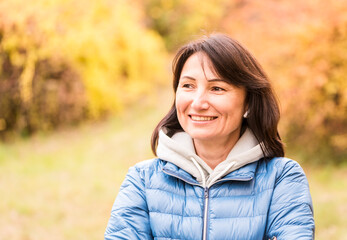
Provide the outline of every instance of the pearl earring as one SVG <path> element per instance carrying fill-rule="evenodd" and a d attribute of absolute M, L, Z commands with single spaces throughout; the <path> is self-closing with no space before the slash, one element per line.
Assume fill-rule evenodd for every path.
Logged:
<path fill-rule="evenodd" d="M 249 111 L 248 109 L 244 114 L 243 117 L 246 118 L 248 117 Z"/>

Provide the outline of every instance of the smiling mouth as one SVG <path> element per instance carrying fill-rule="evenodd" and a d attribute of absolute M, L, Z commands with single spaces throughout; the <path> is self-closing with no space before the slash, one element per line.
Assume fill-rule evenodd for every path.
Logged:
<path fill-rule="evenodd" d="M 197 116 L 189 115 L 192 120 L 197 121 L 211 121 L 217 118 L 218 117 L 204 116 Z"/>

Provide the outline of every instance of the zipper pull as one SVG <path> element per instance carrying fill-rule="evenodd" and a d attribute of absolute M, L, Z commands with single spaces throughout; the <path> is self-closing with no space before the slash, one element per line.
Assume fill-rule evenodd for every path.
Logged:
<path fill-rule="evenodd" d="M 208 190 L 207 186 L 204 190 L 204 197 L 207 198 L 208 198 Z"/>

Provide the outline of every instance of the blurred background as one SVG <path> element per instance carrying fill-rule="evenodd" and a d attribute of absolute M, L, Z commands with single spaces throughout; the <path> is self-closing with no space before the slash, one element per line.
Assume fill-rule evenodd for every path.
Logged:
<path fill-rule="evenodd" d="M 282 114 L 280 132 L 286 144 L 286 155 L 298 161 L 303 167 L 308 177 L 315 209 L 316 239 L 347 239 L 347 58 L 347 0 L 328 1 L 324 0 L 269 0 L 259 1 L 237 0 L 53 0 L 1 0 L 0 5 L 0 239 L 24 240 L 49 239 L 102 239 L 114 199 L 129 167 L 140 161 L 153 157 L 149 144 L 152 130 L 168 110 L 173 100 L 171 85 L 171 60 L 176 50 L 185 42 L 213 32 L 225 32 L 239 41 L 254 54 L 270 77 L 280 101 Z"/>

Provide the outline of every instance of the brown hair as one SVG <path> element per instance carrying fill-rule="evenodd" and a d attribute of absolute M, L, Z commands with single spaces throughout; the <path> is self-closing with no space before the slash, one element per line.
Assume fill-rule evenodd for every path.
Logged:
<path fill-rule="evenodd" d="M 248 108 L 248 117 L 243 119 L 243 128 L 248 127 L 253 133 L 259 142 L 263 142 L 262 148 L 264 155 L 269 158 L 274 157 L 280 157 L 284 156 L 284 148 L 277 129 L 280 116 L 279 106 L 268 78 L 264 71 L 260 65 L 250 52 L 245 49 L 240 43 L 226 35 L 222 34 L 214 34 L 195 41 L 191 42 L 181 47 L 174 58 L 172 67 L 173 73 L 173 88 L 176 93 L 182 69 L 188 58 L 195 53 L 200 52 L 204 53 L 211 61 L 212 67 L 218 75 L 232 84 L 239 87 L 244 87 L 246 90 L 246 98 L 245 103 Z M 176 110 L 175 101 L 166 116 L 159 122 L 152 135 L 151 144 L 152 150 L 155 155 L 158 141 L 159 130 L 164 127 L 168 130 L 168 135 L 171 136 L 176 132 L 183 130 L 178 120 Z"/>

